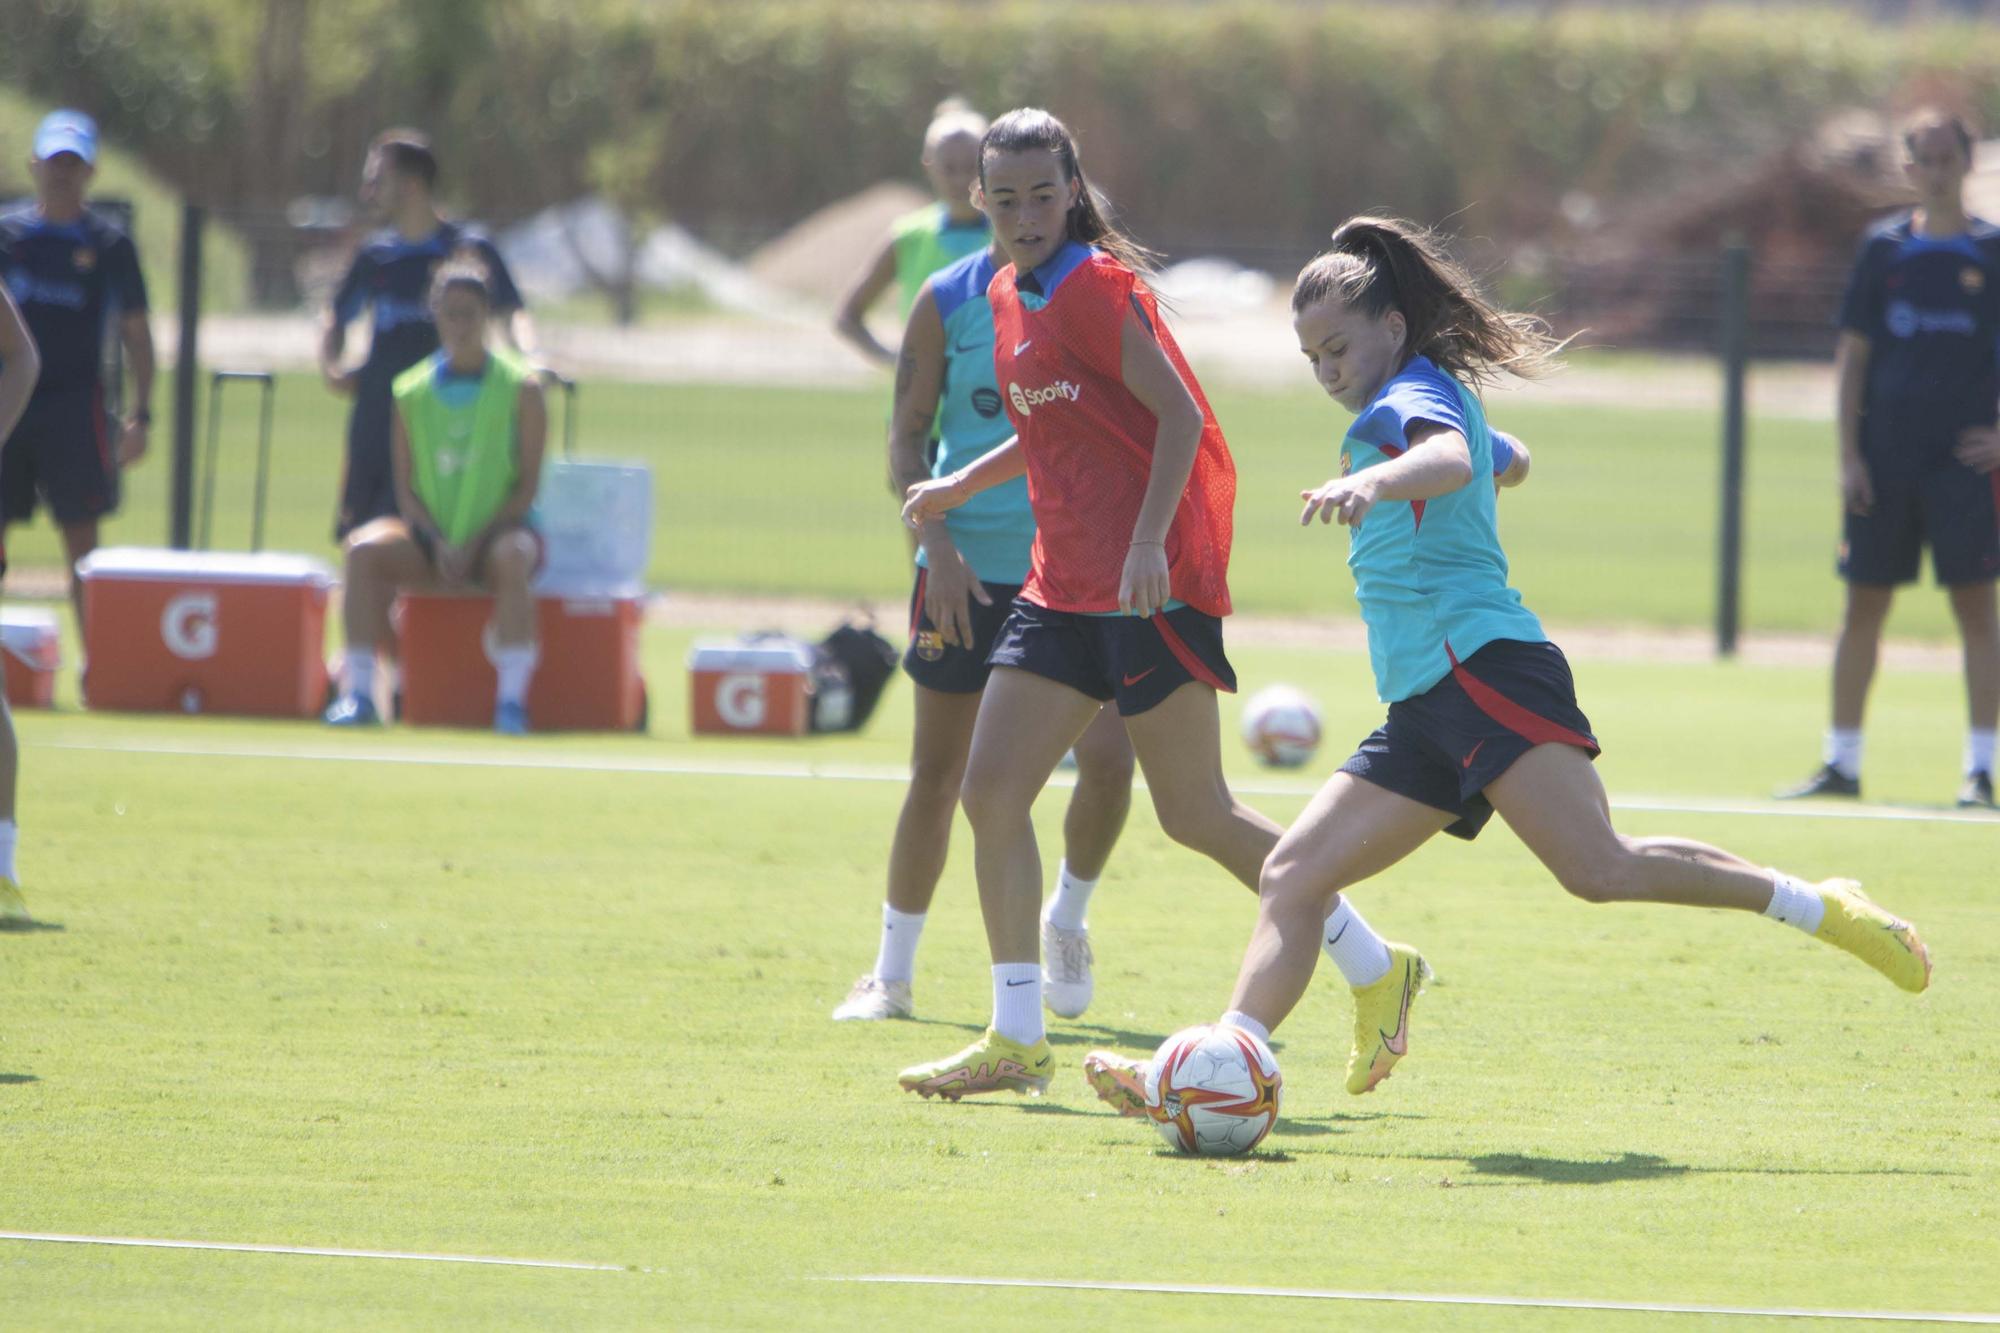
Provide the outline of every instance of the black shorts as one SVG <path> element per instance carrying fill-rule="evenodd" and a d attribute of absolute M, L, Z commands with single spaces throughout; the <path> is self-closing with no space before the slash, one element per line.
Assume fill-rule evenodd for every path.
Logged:
<path fill-rule="evenodd" d="M 1918 474 L 1870 466 L 1875 501 L 1869 515 L 1846 514 L 1837 568 L 1842 578 L 1853 584 L 1892 585 L 1911 583 L 1918 578 L 1923 545 L 1930 545 L 1936 583 L 1946 586 L 1982 582 L 2000 577 L 2000 472 L 1982 475 L 1955 463 Z"/>
<path fill-rule="evenodd" d="M 387 384 L 379 389 L 365 384 L 358 389 L 348 425 L 345 465 L 340 502 L 334 533 L 336 540 L 342 540 L 355 529 L 375 519 L 397 515 L 391 444 L 392 396 Z"/>
<path fill-rule="evenodd" d="M 1125 615 L 1093 615 L 1049 610 L 1025 600 L 1016 600 L 988 660 L 992 666 L 1012 667 L 1059 682 L 1099 701 L 1116 701 L 1120 716 L 1134 716 L 1152 709 L 1185 684 L 1196 680 L 1224 692 L 1235 692 L 1236 676 L 1223 651 L 1222 620 L 1187 605 L 1147 618 Z"/>
<path fill-rule="evenodd" d="M 969 648 L 944 644 L 938 629 L 923 610 L 928 570 L 919 568 L 911 600 L 909 645 L 903 657 L 903 669 L 920 686 L 943 693 L 966 694 L 982 692 L 992 669 L 987 660 L 1010 613 L 1021 585 L 981 582 L 992 603 L 985 606 L 969 598 L 974 642 Z"/>
<path fill-rule="evenodd" d="M 1576 700 L 1571 672 L 1562 653 L 1553 643 L 1498 640 L 1484 646 L 1423 694 L 1390 704 L 1387 720 L 1339 770 L 1458 817 L 1444 832 L 1470 841 L 1494 813 L 1482 791 L 1536 745 L 1551 742 L 1573 744 L 1595 759 L 1600 749 Z"/>
<path fill-rule="evenodd" d="M 120 477 L 113 450 L 111 424 L 107 418 L 100 386 L 37 392 L 30 400 L 14 432 L 0 449 L 0 513 L 8 523 L 31 519 L 39 501 L 45 503 L 58 524 L 78 523 L 108 515 L 116 511 L 120 495 Z"/>

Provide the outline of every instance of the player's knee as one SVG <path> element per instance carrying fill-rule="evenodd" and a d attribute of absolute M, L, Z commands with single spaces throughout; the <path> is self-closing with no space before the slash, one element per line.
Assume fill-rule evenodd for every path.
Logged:
<path fill-rule="evenodd" d="M 520 529 L 503 534 L 494 540 L 489 556 L 496 579 L 523 584 L 531 577 L 537 556 L 537 546 L 534 538 Z"/>
<path fill-rule="evenodd" d="M 1079 745 L 1077 752 L 1077 789 L 1099 800 L 1128 800 L 1135 775 L 1135 761 L 1129 747 L 1101 745 L 1087 749 Z"/>
<path fill-rule="evenodd" d="M 1019 783 L 1010 780 L 1003 774 L 981 769 L 975 765 L 967 770 L 962 780 L 959 799 L 976 834 L 983 829 L 998 829 L 1011 824 L 1025 821 L 1032 806 L 1033 793 L 1024 793 Z"/>
<path fill-rule="evenodd" d="M 1164 832 L 1176 843 L 1205 854 L 1222 846 L 1230 813 L 1227 800 L 1218 801 L 1199 793 L 1164 792 L 1155 788 L 1153 795 L 1156 815 Z"/>
<path fill-rule="evenodd" d="M 1640 878 L 1639 853 L 1623 837 L 1615 837 L 1605 845 L 1571 857 L 1551 867 L 1565 891 L 1583 901 L 1597 904 L 1631 900 L 1638 895 Z"/>
<path fill-rule="evenodd" d="M 958 803 L 965 773 L 963 762 L 919 753 L 912 757 L 911 779 L 906 802 L 912 809 L 934 811 L 940 808 L 949 813 Z"/>

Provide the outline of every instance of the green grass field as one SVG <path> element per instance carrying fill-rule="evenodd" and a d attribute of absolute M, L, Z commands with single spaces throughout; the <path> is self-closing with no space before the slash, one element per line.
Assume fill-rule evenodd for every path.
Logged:
<path fill-rule="evenodd" d="M 1166 1156 L 1150 1130 L 1101 1112 L 1073 1068 L 1092 1045 L 1138 1049 L 1221 1009 L 1250 923 L 1250 899 L 1136 812 L 1094 905 L 1099 997 L 1086 1020 L 1052 1026 L 1065 1069 L 1048 1098 L 946 1106 L 897 1092 L 897 1068 L 953 1049 L 986 1019 L 987 966 L 962 835 L 919 958 L 919 1022 L 836 1028 L 826 1013 L 870 959 L 908 722 L 903 686 L 863 737 L 796 744 L 689 739 L 679 678 L 687 635 L 650 637 L 654 735 L 508 742 L 455 733 L 330 734 L 312 725 L 22 714 L 24 883 L 47 929 L 0 937 L 0 1230 L 585 1260 L 644 1271 L 552 1271 L 0 1241 L 4 1324 L 24 1328 L 681 1327 L 1322 1322 L 1384 1328 L 1713 1328 L 1713 1318 L 1085 1292 L 859 1286 L 822 1279 L 888 1272 L 1878 1310 L 2000 1310 L 2000 1069 L 1991 1056 L 2000 942 L 1990 823 L 1625 811 L 1625 831 L 1700 836 L 1810 875 L 1851 873 L 1923 925 L 1939 963 L 1936 985 L 1916 999 L 1782 926 L 1715 913 L 1591 907 L 1566 898 L 1501 828 L 1469 847 L 1442 839 L 1357 896 L 1379 927 L 1422 944 L 1443 978 L 1416 1010 L 1413 1056 L 1366 1100 L 1340 1091 L 1348 1003 L 1327 977 L 1279 1037 L 1287 1114 L 1258 1156 L 1220 1164 Z M 1810 763 L 1823 681 L 1816 670 L 1581 661 L 1577 671 L 1614 799 L 1751 803 Z M 1872 795 L 1937 810 L 1953 787 L 1959 708 L 1949 675 L 1885 677 L 1869 769 Z M 1291 679 L 1326 704 L 1322 775 L 1377 718 L 1358 656 L 1243 647 L 1234 652 L 1245 685 Z M 1225 753 L 1255 805 L 1289 820 L 1313 776 L 1258 773 L 1232 740 Z M 1054 793 L 1039 812 L 1052 837 L 1062 808 Z"/>
<path fill-rule="evenodd" d="M 906 550 L 886 487 L 880 440 L 885 400 L 872 391 L 829 392 L 605 383 L 583 389 L 581 453 L 650 463 L 657 493 L 652 581 L 664 588 L 719 588 L 791 595 L 900 597 L 908 590 Z M 1551 622 L 1706 626 L 1714 607 L 1717 431 L 1710 412 L 1508 406 L 1495 413 L 1535 448 L 1536 472 L 1528 486 L 1503 497 L 1503 536 L 1528 603 Z M 1263 613 L 1354 614 L 1342 533 L 1297 528 L 1298 491 L 1328 476 L 1345 416 L 1311 392 L 1281 395 L 1218 394 L 1215 406 L 1232 442 L 1241 475 L 1231 580 L 1239 608 Z M 1837 533 L 1831 446 L 1824 426 L 1776 419 L 1754 422 L 1747 486 L 1744 624 L 1755 629 L 1831 630 L 1841 598 L 1831 567 Z M 279 390 L 269 543 L 277 548 L 328 553 L 347 408 L 309 376 L 285 376 Z M 255 395 L 237 387 L 225 418 L 224 463 L 218 474 L 215 543 L 223 548 L 248 543 Z M 156 428 L 155 455 L 130 475 L 125 512 L 107 530 L 110 541 L 158 545 L 167 537 L 167 432 Z M 1890 627 L 1893 634 L 1934 638 L 1952 632 L 1943 598 L 1928 587 L 1906 595 Z M 45 521 L 9 534 L 16 564 L 54 564 L 59 558 L 55 535 Z"/>

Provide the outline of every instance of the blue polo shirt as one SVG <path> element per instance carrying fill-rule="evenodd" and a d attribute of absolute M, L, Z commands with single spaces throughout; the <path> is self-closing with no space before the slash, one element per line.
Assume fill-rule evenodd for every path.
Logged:
<path fill-rule="evenodd" d="M 87 208 L 77 221 L 57 224 L 45 220 L 33 204 L 0 214 L 0 280 L 4 280 L 39 348 L 43 366 L 35 394 L 95 389 L 100 381 L 107 322 L 118 315 L 148 311 L 147 295 L 135 248 L 127 235 L 111 220 Z"/>

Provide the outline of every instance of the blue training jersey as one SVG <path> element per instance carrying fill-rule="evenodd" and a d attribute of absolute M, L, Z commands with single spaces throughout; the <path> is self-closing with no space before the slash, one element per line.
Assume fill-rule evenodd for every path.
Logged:
<path fill-rule="evenodd" d="M 1015 434 L 997 386 L 994 357 L 994 321 L 986 292 L 996 270 L 988 250 L 982 249 L 950 264 L 930 277 L 930 287 L 944 327 L 945 371 L 937 419 L 940 440 L 932 475 L 941 477 L 968 465 Z M 982 582 L 1015 585 L 1025 583 L 1036 529 L 1025 475 L 984 491 L 945 516 L 951 538 Z M 920 550 L 918 565 L 927 564 Z"/>
<path fill-rule="evenodd" d="M 1460 433 L 1467 442 L 1474 478 L 1460 489 L 1423 501 L 1379 501 L 1352 531 L 1349 556 L 1380 699 L 1389 703 L 1420 695 L 1448 674 L 1452 666 L 1496 639 L 1545 642 L 1543 627 L 1508 584 L 1508 564 L 1498 538 L 1495 494 L 1496 442 L 1477 397 L 1427 358 L 1417 357 L 1384 385 L 1354 421 L 1341 445 L 1341 475 L 1364 471 L 1405 453 L 1413 425 L 1427 421 Z"/>
<path fill-rule="evenodd" d="M 32 203 L 0 215 L 0 272 L 38 346 L 43 366 L 36 394 L 94 389 L 100 380 L 106 327 L 113 314 L 145 313 L 149 305 L 136 251 L 129 237 L 111 220 L 89 209 L 75 222 L 51 223 Z"/>
<path fill-rule="evenodd" d="M 1964 234 L 1948 237 L 1919 236 L 1907 212 L 1869 229 L 1843 299 L 1839 325 L 1870 340 L 1862 423 L 1862 446 L 1872 463 L 1925 471 L 1954 464 L 1951 455 L 1960 428 L 1994 423 L 2000 394 L 2000 229 L 1975 217 Z"/>
<path fill-rule="evenodd" d="M 458 250 L 471 250 L 488 271 L 496 313 L 505 315 L 524 304 L 499 252 L 481 232 L 464 224 L 445 220 L 426 238 L 412 243 L 391 227 L 372 234 L 354 257 L 334 296 L 334 317 L 344 324 L 368 314 L 371 326 L 371 347 L 360 374 L 362 392 L 379 394 L 386 400 L 395 376 L 437 350 L 439 342 L 430 307 L 430 288 L 435 269 Z"/>

